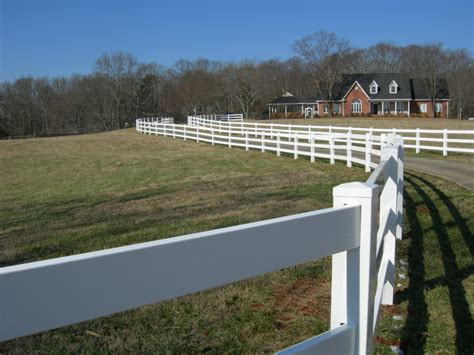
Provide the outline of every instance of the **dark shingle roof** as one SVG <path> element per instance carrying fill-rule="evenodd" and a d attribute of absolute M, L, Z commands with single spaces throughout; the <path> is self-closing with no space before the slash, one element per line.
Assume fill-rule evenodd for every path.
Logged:
<path fill-rule="evenodd" d="M 333 100 L 342 100 L 354 84 L 357 81 L 370 99 L 377 100 L 377 99 L 384 100 L 396 99 L 403 100 L 410 100 L 430 99 L 429 94 L 423 79 L 419 78 L 411 79 L 407 74 L 393 73 L 373 73 L 369 74 L 347 74 L 343 75 L 342 80 L 334 86 Z M 311 104 L 324 99 L 316 92 L 315 96 L 307 97 L 282 96 L 269 103 L 271 104 Z M 449 93 L 448 84 L 446 79 L 439 79 L 437 83 L 437 90 L 436 99 L 449 99 Z M 388 88 L 393 81 L 397 82 L 398 88 L 397 93 L 391 95 Z M 370 85 L 374 80 L 378 86 L 378 91 L 375 95 L 370 93 Z"/>
<path fill-rule="evenodd" d="M 376 73 L 372 74 L 359 74 L 343 75 L 342 87 L 337 97 L 338 99 L 342 99 L 347 92 L 356 80 L 371 99 L 411 99 L 411 91 L 410 80 L 408 76 L 404 74 L 395 74 Z M 396 82 L 398 86 L 397 94 L 389 94 L 389 87 L 393 80 Z M 374 80 L 378 86 L 378 91 L 375 95 L 370 93 L 370 85 Z"/>
<path fill-rule="evenodd" d="M 423 79 L 418 78 L 416 79 L 411 79 L 412 89 L 412 99 L 416 100 L 423 99 L 431 99 L 425 83 Z M 449 99 L 449 92 L 448 83 L 446 79 L 442 78 L 437 81 L 435 99 L 442 100 Z"/>

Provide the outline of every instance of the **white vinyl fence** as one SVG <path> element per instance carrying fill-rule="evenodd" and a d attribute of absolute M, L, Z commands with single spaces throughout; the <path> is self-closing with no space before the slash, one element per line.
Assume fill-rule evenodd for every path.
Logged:
<path fill-rule="evenodd" d="M 246 150 L 255 149 L 265 152 L 275 152 L 279 156 L 283 154 L 291 154 L 296 159 L 303 156 L 309 157 L 312 163 L 318 158 L 327 159 L 333 164 L 337 160 L 345 161 L 349 168 L 354 163 L 365 166 L 367 172 L 377 166 L 380 156 L 380 149 L 376 149 L 375 145 L 380 146 L 380 136 L 373 136 L 369 134 L 335 133 L 331 134 L 314 132 L 310 134 L 303 132 L 268 131 L 264 130 L 246 130 L 240 126 L 229 125 L 229 122 L 221 122 L 207 121 L 206 125 L 187 125 L 169 124 L 136 120 L 136 130 L 141 133 L 152 135 L 160 135 L 206 143 L 224 145 L 230 147 L 240 147 Z"/>
<path fill-rule="evenodd" d="M 201 119 L 210 121 L 239 122 L 243 121 L 243 114 L 211 114 L 209 115 L 201 115 L 191 116 L 193 117 Z"/>
<path fill-rule="evenodd" d="M 423 150 L 428 151 L 435 151 L 442 152 L 445 157 L 449 152 L 468 153 L 474 153 L 474 130 L 424 129 L 400 129 L 366 128 L 312 125 L 299 125 L 289 124 L 267 123 L 239 122 L 230 122 L 227 124 L 223 124 L 223 128 L 229 128 L 232 130 L 244 130 L 250 132 L 265 132 L 274 134 L 278 132 L 292 134 L 349 134 L 377 136 L 390 133 L 402 136 L 404 143 L 404 149 L 408 148 L 413 149 L 418 153 Z M 188 125 L 196 125 L 210 127 L 216 127 L 215 123 L 202 116 L 188 116 Z M 375 146 L 379 142 L 374 142 Z"/>
<path fill-rule="evenodd" d="M 167 239 L 12 266 L 0 268 L 1 301 L 0 306 L 0 342 L 11 339 L 120 312 L 149 304 L 171 299 L 332 255 L 332 269 L 331 330 L 282 351 L 283 354 L 303 353 L 320 354 L 366 354 L 372 352 L 374 332 L 381 304 L 392 304 L 395 261 L 395 241 L 402 233 L 403 150 L 401 136 L 381 136 L 381 160 L 367 181 L 342 184 L 333 189 L 333 207 L 326 209 Z M 154 122 L 154 126 L 165 126 L 166 134 L 176 133 L 177 126 Z M 141 121 L 137 127 L 142 130 L 149 129 L 150 123 Z M 193 132 L 202 140 L 199 126 Z"/>
<path fill-rule="evenodd" d="M 149 122 L 162 123 L 173 124 L 174 122 L 174 118 L 172 117 L 151 117 L 147 118 L 140 118 L 139 120 L 143 122 Z"/>

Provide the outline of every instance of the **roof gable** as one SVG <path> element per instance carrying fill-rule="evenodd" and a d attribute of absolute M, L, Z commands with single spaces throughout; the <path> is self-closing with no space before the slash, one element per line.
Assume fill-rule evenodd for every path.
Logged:
<path fill-rule="evenodd" d="M 345 94 L 342 98 L 343 99 L 345 99 L 350 92 L 355 88 L 361 88 L 362 92 L 368 97 L 366 98 L 370 98 L 366 91 L 364 89 L 359 83 L 357 80 L 356 80 Z"/>

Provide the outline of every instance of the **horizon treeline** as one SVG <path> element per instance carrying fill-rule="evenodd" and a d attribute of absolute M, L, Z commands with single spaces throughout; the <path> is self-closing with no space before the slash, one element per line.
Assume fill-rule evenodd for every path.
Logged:
<path fill-rule="evenodd" d="M 11 82 L 0 83 L 0 138 L 78 134 L 118 129 L 134 125 L 135 119 L 140 117 L 173 116 L 177 122 L 183 121 L 188 114 L 233 113 L 243 113 L 246 117 L 265 118 L 267 114 L 266 104 L 286 91 L 298 96 L 311 96 L 318 93 L 327 100 L 331 99 L 332 87 L 344 74 L 357 73 L 406 73 L 414 77 L 423 78 L 428 92 L 436 93 L 436 84 L 439 78 L 447 78 L 450 91 L 450 117 L 460 119 L 474 115 L 474 59 L 467 49 L 447 50 L 439 43 L 402 46 L 382 42 L 367 48 L 353 48 L 347 40 L 337 37 L 334 33 L 316 32 L 296 41 L 293 46 L 295 56 L 286 60 L 273 59 L 260 61 L 246 59 L 236 62 L 221 62 L 201 58 L 194 60 L 179 60 L 172 67 L 167 68 L 157 63 L 141 63 L 130 53 L 118 51 L 104 54 L 97 59 L 89 74 L 50 78 L 23 77 Z"/>

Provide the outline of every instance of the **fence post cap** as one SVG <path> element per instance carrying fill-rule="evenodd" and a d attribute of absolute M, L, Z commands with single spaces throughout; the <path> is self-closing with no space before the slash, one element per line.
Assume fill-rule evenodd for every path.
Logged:
<path fill-rule="evenodd" d="M 352 182 L 348 183 L 344 183 L 337 186 L 333 188 L 333 197 L 353 197 L 372 198 L 376 194 L 378 189 L 378 185 L 372 183 L 356 182 Z"/>

